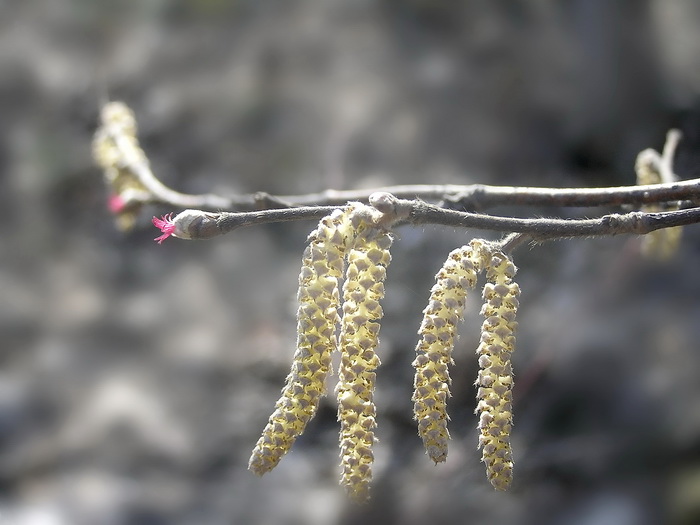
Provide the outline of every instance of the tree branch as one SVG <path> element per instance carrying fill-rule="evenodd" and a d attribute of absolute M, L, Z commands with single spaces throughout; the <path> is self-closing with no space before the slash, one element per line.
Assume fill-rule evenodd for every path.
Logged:
<path fill-rule="evenodd" d="M 610 214 L 594 219 L 559 219 L 541 218 L 529 219 L 502 217 L 473 213 L 448 210 L 422 202 L 416 202 L 409 218 L 410 224 L 435 224 L 448 226 L 473 228 L 485 230 L 528 234 L 532 240 L 540 241 L 565 238 L 614 235 L 623 234 L 644 234 L 660 229 L 697 223 L 700 219 L 700 207 L 685 210 L 653 213 L 633 212 L 622 214 Z"/>
<path fill-rule="evenodd" d="M 310 205 L 340 205 L 353 200 L 366 202 L 371 194 L 378 191 L 390 193 L 400 198 L 419 199 L 430 201 L 444 201 L 443 206 L 451 209 L 482 210 L 497 206 L 591 207 L 607 205 L 634 205 L 683 200 L 695 201 L 700 199 L 700 178 L 677 182 L 640 186 L 630 186 L 599 188 L 557 188 L 535 187 L 497 186 L 479 184 L 465 185 L 403 185 L 382 187 L 365 190 L 328 190 L 318 193 L 272 197 L 275 201 L 289 206 Z M 259 208 L 260 204 L 258 194 L 246 196 L 238 196 L 226 209 L 244 209 Z"/>
<path fill-rule="evenodd" d="M 328 190 L 312 194 L 275 196 L 264 192 L 231 196 L 208 194 L 194 195 L 178 192 L 166 186 L 153 173 L 147 158 L 138 145 L 134 130 L 125 130 L 124 118 L 134 122 L 133 115 L 127 107 L 119 103 L 109 103 L 121 111 L 120 119 L 109 118 L 110 112 L 103 112 L 102 124 L 97 133 L 108 137 L 115 150 L 113 156 L 118 159 L 119 168 L 129 171 L 147 190 L 141 198 L 143 202 L 158 203 L 180 208 L 195 208 L 211 210 L 247 211 L 305 206 L 338 206 L 350 201 L 367 202 L 373 192 L 386 192 L 400 198 L 440 202 L 443 208 L 473 211 L 481 211 L 497 206 L 593 207 L 607 205 L 638 205 L 683 200 L 700 203 L 700 179 L 676 181 L 672 171 L 672 160 L 680 135 L 675 129 L 669 132 L 662 156 L 650 149 L 645 151 L 655 153 L 654 166 L 662 175 L 663 184 L 598 188 L 560 188 L 497 186 L 479 184 L 463 185 L 431 185 L 425 184 L 389 186 L 380 188 L 352 190 Z"/>
<path fill-rule="evenodd" d="M 610 214 L 592 219 L 513 218 L 445 209 L 419 200 L 407 200 L 397 199 L 397 205 L 409 210 L 405 218 L 394 225 L 440 225 L 510 233 L 527 234 L 530 240 L 539 242 L 565 238 L 603 236 L 626 234 L 645 234 L 659 229 L 696 223 L 700 221 L 700 208 L 655 213 L 633 212 L 622 214 Z M 194 240 L 207 239 L 228 233 L 245 226 L 269 223 L 320 219 L 339 207 L 330 206 L 317 206 L 249 212 L 230 212 L 212 213 L 195 210 L 186 210 L 171 220 L 179 229 L 175 236 Z M 514 239 L 507 246 L 510 250 L 524 241 Z"/>

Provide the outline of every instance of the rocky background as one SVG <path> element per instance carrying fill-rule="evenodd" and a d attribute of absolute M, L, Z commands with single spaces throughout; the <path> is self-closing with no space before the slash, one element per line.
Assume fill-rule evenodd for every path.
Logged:
<path fill-rule="evenodd" d="M 691 0 L 525 2 L 420 0 L 164 1 L 4 0 L 0 8 L 0 523 L 25 525 L 414 524 L 695 524 L 700 520 L 700 297 L 698 228 L 687 227 L 681 251 L 671 263 L 655 264 L 639 257 L 639 239 L 630 237 L 559 242 L 516 252 L 522 295 L 516 366 L 515 482 L 509 493 L 496 493 L 486 480 L 476 447 L 475 391 L 478 294 L 472 296 L 455 357 L 451 410 L 453 439 L 447 463 L 435 467 L 425 455 L 411 419 L 412 361 L 420 315 L 436 272 L 449 250 L 483 233 L 430 227 L 399 229 L 388 278 L 378 383 L 379 428 L 373 500 L 363 508 L 350 505 L 338 485 L 337 428 L 333 399 L 327 400 L 303 437 L 275 471 L 260 479 L 246 471 L 247 459 L 282 387 L 294 348 L 296 276 L 309 224 L 256 227 L 203 243 L 169 240 L 158 247 L 149 217 L 172 210 L 147 208 L 132 233 L 119 233 L 106 207 L 107 191 L 89 153 L 101 101 L 122 99 L 136 111 L 142 144 L 163 182 L 184 192 L 289 194 L 413 182 L 580 186 L 633 184 L 635 155 L 647 146 L 660 149 L 670 126 L 684 131 L 675 166 L 683 179 L 700 175 L 700 4 Z M 514 210 L 519 214 L 578 216 L 605 210 Z"/>

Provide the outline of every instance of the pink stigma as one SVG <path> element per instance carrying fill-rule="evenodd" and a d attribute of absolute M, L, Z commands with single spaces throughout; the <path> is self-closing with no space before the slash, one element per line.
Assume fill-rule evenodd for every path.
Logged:
<path fill-rule="evenodd" d="M 125 208 L 126 204 L 124 200 L 120 195 L 116 194 L 111 194 L 108 199 L 107 206 L 111 213 L 116 214 L 120 212 Z"/>
<path fill-rule="evenodd" d="M 160 219 L 154 216 L 152 222 L 156 227 L 160 229 L 163 234 L 153 240 L 157 241 L 159 245 L 160 244 L 171 235 L 175 232 L 176 227 L 172 220 L 172 213 L 168 213 L 170 214 L 163 215 Z"/>

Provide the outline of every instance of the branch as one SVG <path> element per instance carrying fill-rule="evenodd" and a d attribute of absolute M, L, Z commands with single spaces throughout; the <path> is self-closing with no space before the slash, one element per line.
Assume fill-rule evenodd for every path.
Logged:
<path fill-rule="evenodd" d="M 482 210 L 497 206 L 593 207 L 607 205 L 637 205 L 670 201 L 687 200 L 695 201 L 700 198 L 700 178 L 685 181 L 639 186 L 630 186 L 599 188 L 563 188 L 496 186 L 479 184 L 465 185 L 405 185 L 389 186 L 364 190 L 327 190 L 322 192 L 304 195 L 274 196 L 264 195 L 276 203 L 283 203 L 288 206 L 311 205 L 340 205 L 353 200 L 366 202 L 371 194 L 378 191 L 390 193 L 400 198 L 419 199 L 430 201 L 444 201 L 444 206 L 453 209 Z M 237 196 L 225 209 L 260 209 L 260 194 Z"/>
<path fill-rule="evenodd" d="M 393 199 L 395 207 L 406 211 L 401 213 L 401 219 L 392 225 L 440 225 L 519 234 L 527 234 L 530 240 L 539 242 L 557 239 L 580 237 L 607 236 L 623 234 L 645 234 L 659 229 L 692 224 L 700 222 L 700 208 L 653 213 L 633 212 L 622 214 L 610 214 L 594 219 L 511 218 L 451 210 L 417 200 Z M 339 208 L 331 206 L 316 206 L 249 212 L 228 212 L 212 213 L 196 210 L 187 210 L 168 220 L 171 227 L 170 234 L 183 239 L 198 240 L 219 236 L 249 225 L 305 220 L 317 220 Z M 524 241 L 520 239 L 507 242 L 509 250 Z"/>
<path fill-rule="evenodd" d="M 339 206 L 351 201 L 367 202 L 371 194 L 378 191 L 392 194 L 400 198 L 413 198 L 428 201 L 443 201 L 445 207 L 452 209 L 483 210 L 497 206 L 560 207 L 594 207 L 608 205 L 636 205 L 683 200 L 700 201 L 700 178 L 670 183 L 635 186 L 592 188 L 564 188 L 497 186 L 480 184 L 464 185 L 431 185 L 425 184 L 388 186 L 369 189 L 347 190 L 327 190 L 312 194 L 275 196 L 264 192 L 231 196 L 182 194 L 166 187 L 155 178 L 150 170 L 142 166 L 134 166 L 134 173 L 147 175 L 141 181 L 156 181 L 158 185 L 152 183 L 147 186 L 154 193 L 150 202 L 181 207 L 243 211 L 285 208 L 301 206 Z"/>
<path fill-rule="evenodd" d="M 594 219 L 556 219 L 544 218 L 528 219 L 501 217 L 443 209 L 426 203 L 416 202 L 409 218 L 410 224 L 433 224 L 505 232 L 528 234 L 532 240 L 539 241 L 578 237 L 605 236 L 624 234 L 646 234 L 659 229 L 696 223 L 700 221 L 700 208 L 656 213 L 632 212 L 624 214 L 610 214 Z"/>
<path fill-rule="evenodd" d="M 196 208 L 208 210 L 247 211 L 305 206 L 339 206 L 351 201 L 367 202 L 373 192 L 386 192 L 400 198 L 439 202 L 443 208 L 473 211 L 480 211 L 497 206 L 591 207 L 607 205 L 639 205 L 684 200 L 694 202 L 700 201 L 700 179 L 676 181 L 672 169 L 672 160 L 681 134 L 674 130 L 670 131 L 662 155 L 652 150 L 644 150 L 652 156 L 649 161 L 661 175 L 661 184 L 599 188 L 558 188 L 476 185 L 430 185 L 426 184 L 390 186 L 363 190 L 328 190 L 313 194 L 276 196 L 263 192 L 231 196 L 208 194 L 194 195 L 178 192 L 164 185 L 153 173 L 147 158 L 139 146 L 136 136 L 136 123 L 132 112 L 122 103 L 112 102 L 103 107 L 101 124 L 96 133 L 96 139 L 101 145 L 96 154 L 99 163 L 107 169 L 112 165 L 129 174 L 139 182 L 142 190 L 129 198 L 140 203 L 158 203 L 180 208 Z"/>
<path fill-rule="evenodd" d="M 140 149 L 134 147 L 133 141 L 116 126 L 105 126 L 106 134 L 114 143 L 115 147 L 120 151 L 124 167 L 132 173 L 151 194 L 149 202 L 165 203 L 178 207 L 192 207 L 212 209 L 221 208 L 228 208 L 231 204 L 230 199 L 213 194 L 191 195 L 177 192 L 164 185 L 160 180 L 156 178 L 151 169 L 150 164 L 145 156 L 140 154 Z"/>

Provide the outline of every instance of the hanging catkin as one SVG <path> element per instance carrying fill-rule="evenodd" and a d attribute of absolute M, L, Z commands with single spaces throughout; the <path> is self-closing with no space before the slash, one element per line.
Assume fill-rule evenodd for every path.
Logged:
<path fill-rule="evenodd" d="M 249 469 L 259 475 L 272 470 L 289 450 L 296 439 L 304 430 L 308 422 L 316 413 L 320 399 L 325 393 L 325 382 L 331 368 L 331 355 L 337 344 L 336 328 L 339 322 L 339 288 L 344 268 L 344 260 L 348 246 L 354 236 L 349 218 L 356 206 L 352 205 L 344 210 L 337 210 L 321 220 L 318 226 L 309 236 L 309 243 L 303 254 L 299 278 L 297 324 L 297 346 L 291 369 L 275 409 L 254 449 L 249 462 Z"/>
<path fill-rule="evenodd" d="M 353 247 L 348 251 L 346 275 L 343 290 L 343 316 L 341 321 L 340 344 L 341 359 L 336 390 L 338 405 L 338 418 L 341 425 L 340 436 L 341 482 L 353 500 L 360 502 L 368 500 L 372 472 L 374 436 L 376 409 L 373 397 L 376 378 L 376 370 L 380 363 L 376 351 L 381 318 L 383 314 L 380 302 L 384 295 L 384 282 L 391 257 L 389 251 L 393 239 L 390 234 L 372 227 L 358 217 L 355 221 L 354 229 L 356 233 Z"/>
<path fill-rule="evenodd" d="M 482 240 L 473 240 L 467 245 L 452 251 L 436 276 L 436 281 L 431 290 L 428 306 L 423 310 L 424 317 L 419 330 L 420 339 L 416 348 L 416 357 L 413 363 L 415 369 L 413 398 L 414 404 L 414 417 L 418 425 L 418 432 L 423 441 L 428 456 L 436 463 L 445 461 L 447 455 L 449 435 L 447 427 L 448 416 L 446 407 L 449 394 L 450 379 L 448 367 L 452 364 L 452 353 L 457 337 L 457 326 L 462 319 L 467 292 L 475 286 L 478 275 L 489 255 Z"/>
<path fill-rule="evenodd" d="M 481 312 L 485 319 L 482 325 L 481 341 L 477 350 L 480 369 L 477 381 L 478 389 L 478 403 L 476 411 L 479 417 L 478 427 L 480 431 L 479 446 L 482 450 L 482 460 L 486 466 L 487 478 L 497 490 L 506 490 L 512 481 L 513 461 L 510 440 L 510 434 L 513 422 L 512 411 L 512 398 L 513 378 L 511 358 L 515 343 L 514 332 L 517 326 L 515 319 L 520 291 L 518 285 L 513 280 L 516 269 L 509 257 L 499 251 L 494 251 L 486 269 L 487 282 L 483 290 L 484 303 Z"/>

